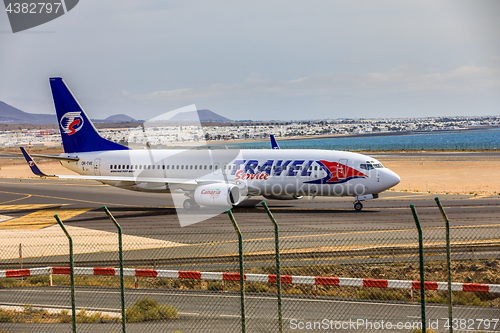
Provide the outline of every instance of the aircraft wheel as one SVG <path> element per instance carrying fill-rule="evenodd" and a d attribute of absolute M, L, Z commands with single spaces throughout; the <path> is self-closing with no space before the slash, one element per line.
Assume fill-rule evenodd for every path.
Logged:
<path fill-rule="evenodd" d="M 357 211 L 361 211 L 363 207 L 362 203 L 360 202 L 356 202 L 354 205 L 354 209 Z"/>
<path fill-rule="evenodd" d="M 191 199 L 186 199 L 183 203 L 183 208 L 186 210 L 194 210 L 198 208 L 199 208 L 199 204 L 198 206 L 195 201 Z"/>

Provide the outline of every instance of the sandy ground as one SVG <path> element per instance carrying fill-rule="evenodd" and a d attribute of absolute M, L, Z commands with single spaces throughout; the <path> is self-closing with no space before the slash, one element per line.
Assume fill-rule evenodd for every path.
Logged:
<path fill-rule="evenodd" d="M 467 161 L 437 161 L 430 158 L 426 160 L 403 160 L 392 159 L 388 161 L 381 160 L 385 166 L 398 174 L 401 178 L 401 183 L 393 188 L 397 191 L 468 194 L 474 193 L 481 194 L 495 194 L 500 193 L 500 161 L 481 160 Z M 35 178 L 24 160 L 0 159 L 0 178 Z M 43 172 L 50 174 L 76 174 L 61 166 L 59 162 L 47 161 L 38 163 Z"/>
<path fill-rule="evenodd" d="M 394 171 L 401 177 L 401 183 L 393 188 L 397 191 L 402 191 L 440 193 L 465 194 L 495 194 L 500 193 L 500 161 L 435 161 L 431 160 L 415 161 L 389 161 L 383 162 L 384 166 Z"/>
<path fill-rule="evenodd" d="M 0 178 L 37 178 L 31 171 L 31 170 L 24 159 L 4 159 L 0 158 Z M 76 173 L 63 167 L 58 161 L 35 161 L 41 170 L 47 174 L 57 174 L 72 175 L 76 175 Z"/>
<path fill-rule="evenodd" d="M 49 255 L 62 255 L 68 253 L 68 240 L 58 225 L 53 225 L 42 229 L 23 229 L 1 230 L 0 235 L 0 259 L 10 259 L 19 257 L 19 244 L 23 244 L 22 249 L 23 257 L 33 257 Z M 72 235 L 74 242 L 74 253 L 104 252 L 115 251 L 117 248 L 117 238 L 116 233 L 77 227 L 71 226 L 66 226 L 68 232 Z M 184 244 L 129 235 L 124 235 L 123 238 L 124 251 L 133 250 L 154 248 L 180 246 Z M 36 242 L 30 241 L 36 239 Z"/>

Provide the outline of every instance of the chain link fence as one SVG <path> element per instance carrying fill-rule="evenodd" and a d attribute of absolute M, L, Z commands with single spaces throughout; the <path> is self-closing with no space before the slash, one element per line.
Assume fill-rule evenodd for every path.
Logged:
<path fill-rule="evenodd" d="M 420 283 L 417 229 L 413 228 L 402 229 L 374 228 L 356 229 L 282 228 L 279 233 L 283 332 L 315 332 L 341 330 L 351 332 L 371 332 L 390 331 L 417 332 L 420 324 Z M 242 332 L 238 237 L 235 232 L 219 231 L 161 233 L 149 231 L 123 235 L 125 300 L 128 332 Z M 35 239 L 13 239 L 10 244 L 0 244 L 0 332 L 68 332 L 72 331 L 71 300 L 68 241 L 62 231 L 54 232 L 48 243 Z M 454 313 L 453 331 L 500 331 L 500 225 L 450 227 Z M 101 234 L 88 229 L 68 227 L 74 243 L 76 320 L 78 332 L 118 332 L 122 331 L 117 235 L 113 233 Z M 277 284 L 274 229 L 242 230 L 245 279 L 245 323 L 247 332 L 279 332 Z M 423 228 L 428 327 L 439 332 L 448 332 L 447 282 L 445 227 Z"/>

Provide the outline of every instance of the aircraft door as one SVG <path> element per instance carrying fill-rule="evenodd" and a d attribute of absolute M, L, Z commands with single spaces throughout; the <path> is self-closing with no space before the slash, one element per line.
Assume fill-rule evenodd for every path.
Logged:
<path fill-rule="evenodd" d="M 341 159 L 340 158 L 339 163 L 337 170 L 337 177 L 339 180 L 346 179 L 346 175 L 348 159 Z"/>
<path fill-rule="evenodd" d="M 102 159 L 98 158 L 96 160 L 95 158 L 94 165 L 94 174 L 95 176 L 99 176 L 101 175 L 100 172 L 100 164 L 101 160 Z"/>

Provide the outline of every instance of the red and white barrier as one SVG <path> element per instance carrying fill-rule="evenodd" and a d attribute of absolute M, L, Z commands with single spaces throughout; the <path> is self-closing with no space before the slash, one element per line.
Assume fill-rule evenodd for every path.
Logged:
<path fill-rule="evenodd" d="M 45 267 L 43 268 L 19 269 L 20 270 L 0 270 L 0 278 L 15 278 L 33 276 L 38 275 L 42 275 L 51 274 L 53 268 L 49 267 Z"/>
<path fill-rule="evenodd" d="M 341 286 L 381 288 L 412 289 L 420 289 L 420 281 L 390 280 L 370 279 L 326 277 L 281 275 L 281 282 L 288 284 L 299 284 Z M 239 281 L 239 273 L 208 272 L 166 270 L 140 269 L 124 268 L 124 276 L 145 277 L 157 277 L 179 279 L 211 280 L 230 281 Z M 70 267 L 48 267 L 46 268 L 40 268 L 0 271 L 0 278 L 15 277 L 21 277 L 39 275 L 70 275 Z M 490 284 L 458 283 L 452 283 L 452 290 L 470 292 L 500 293 L 500 285 Z M 120 269 L 114 268 L 93 268 L 79 267 L 74 269 L 76 275 L 115 276 L 119 276 Z M 277 279 L 277 275 L 251 274 L 244 274 L 245 281 L 252 282 L 276 283 Z M 425 290 L 447 290 L 447 282 L 437 282 L 425 281 Z"/>

